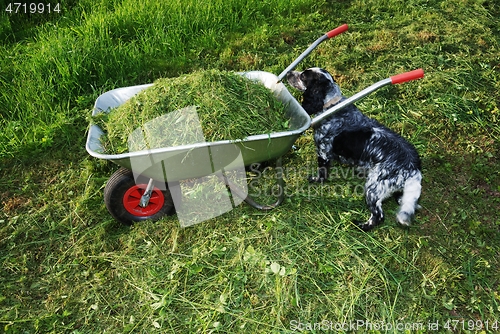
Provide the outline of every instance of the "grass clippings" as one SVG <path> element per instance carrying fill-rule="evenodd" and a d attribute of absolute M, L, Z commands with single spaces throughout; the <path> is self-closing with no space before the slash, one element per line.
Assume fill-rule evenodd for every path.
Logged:
<path fill-rule="evenodd" d="M 286 130 L 285 106 L 275 98 L 273 93 L 263 85 L 233 72 L 210 70 L 200 71 L 174 78 L 164 78 L 156 80 L 152 86 L 142 91 L 120 106 L 93 119 L 107 134 L 102 141 L 106 151 L 112 154 L 117 154 L 129 151 L 193 144 L 198 142 L 243 139 L 249 136 Z"/>

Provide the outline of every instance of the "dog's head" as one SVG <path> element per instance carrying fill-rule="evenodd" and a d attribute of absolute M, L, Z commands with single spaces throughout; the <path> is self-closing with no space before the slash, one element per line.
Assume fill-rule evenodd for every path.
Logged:
<path fill-rule="evenodd" d="M 310 115 L 322 112 L 325 106 L 330 102 L 336 100 L 336 102 L 330 105 L 333 105 L 339 101 L 342 96 L 340 89 L 335 82 L 331 75 L 324 69 L 315 67 L 307 69 L 302 72 L 292 71 L 287 74 L 288 83 L 293 87 L 303 92 L 303 98 L 302 105 L 305 111 Z"/>

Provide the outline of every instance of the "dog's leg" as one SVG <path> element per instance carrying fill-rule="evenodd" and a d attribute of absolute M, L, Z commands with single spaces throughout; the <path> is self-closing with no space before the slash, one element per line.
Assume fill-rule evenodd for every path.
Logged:
<path fill-rule="evenodd" d="M 384 218 L 382 203 L 386 198 L 390 196 L 392 192 L 389 185 L 390 184 L 389 180 L 379 180 L 380 172 L 376 167 L 374 170 L 370 170 L 365 186 L 365 190 L 366 202 L 371 213 L 371 216 L 367 222 L 354 222 L 358 227 L 364 231 L 368 231 L 372 229 L 383 222 Z"/>
<path fill-rule="evenodd" d="M 396 216 L 399 223 L 406 226 L 410 225 L 416 209 L 420 207 L 417 203 L 421 193 L 421 181 L 422 177 L 420 171 L 412 177 L 407 179 L 404 186 L 403 193 L 400 203 L 400 209 Z"/>
<path fill-rule="evenodd" d="M 309 176 L 309 182 L 315 182 L 322 183 L 328 180 L 328 174 L 330 167 L 330 161 L 324 159 L 319 156 L 318 157 L 318 172 L 317 176 Z"/>
<path fill-rule="evenodd" d="M 354 220 L 354 224 L 364 231 L 369 231 L 375 227 L 383 222 L 384 217 L 382 207 L 382 203 L 383 199 L 379 196 L 378 196 L 376 191 L 370 190 L 367 186 L 366 197 L 366 201 L 369 209 L 371 213 L 369 220 L 365 222 L 355 221 Z"/>
<path fill-rule="evenodd" d="M 403 193 L 402 191 L 398 191 L 394 193 L 393 192 L 393 197 L 397 204 L 400 205 L 402 204 L 402 199 Z"/>

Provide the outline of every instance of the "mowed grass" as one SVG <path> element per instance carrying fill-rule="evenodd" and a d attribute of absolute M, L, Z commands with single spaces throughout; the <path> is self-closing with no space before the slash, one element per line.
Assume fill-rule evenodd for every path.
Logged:
<path fill-rule="evenodd" d="M 471 0 L 432 1 L 266 1 L 212 0 L 202 3 L 191 1 L 83 1 L 61 1 L 62 13 L 40 16 L 2 13 L 0 28 L 0 207 L 0 333 L 183 333 L 204 332 L 239 333 L 326 332 L 428 332 L 437 324 L 440 332 L 494 332 L 500 314 L 499 275 L 500 228 L 499 111 L 500 71 L 500 8 L 496 2 Z M 321 66 L 330 71 L 348 96 L 385 77 L 421 67 L 427 72 L 423 80 L 382 89 L 356 104 L 366 113 L 400 133 L 414 143 L 422 156 L 424 177 L 420 211 L 412 228 L 402 229 L 393 218 L 398 206 L 390 199 L 385 204 L 386 222 L 371 233 L 362 233 L 350 221 L 369 218 L 362 192 L 363 182 L 350 167 L 334 166 L 329 184 L 309 185 L 306 179 L 316 168 L 311 131 L 300 137 L 284 159 L 287 198 L 280 207 L 264 213 L 243 204 L 224 215 L 183 230 L 174 216 L 125 228 L 114 221 L 103 204 L 103 187 L 118 166 L 89 157 L 84 147 L 89 114 L 97 95 L 114 88 L 151 82 L 160 77 L 172 77 L 202 69 L 269 71 L 278 74 L 319 35 L 344 23 L 351 25 L 349 31 L 323 44 L 298 67 Z M 255 173 L 249 184 L 250 194 L 270 193 L 276 173 L 270 168 Z"/>

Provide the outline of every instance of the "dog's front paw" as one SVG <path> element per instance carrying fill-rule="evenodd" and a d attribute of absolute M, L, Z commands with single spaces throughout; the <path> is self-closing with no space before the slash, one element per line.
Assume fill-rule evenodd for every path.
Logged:
<path fill-rule="evenodd" d="M 309 182 L 312 183 L 323 183 L 327 180 L 325 178 L 317 176 L 309 176 L 308 179 Z"/>
<path fill-rule="evenodd" d="M 363 222 L 354 220 L 354 221 L 351 222 L 355 225 L 360 229 L 365 232 L 367 232 L 373 229 L 376 225 L 374 225 L 369 222 Z"/>

